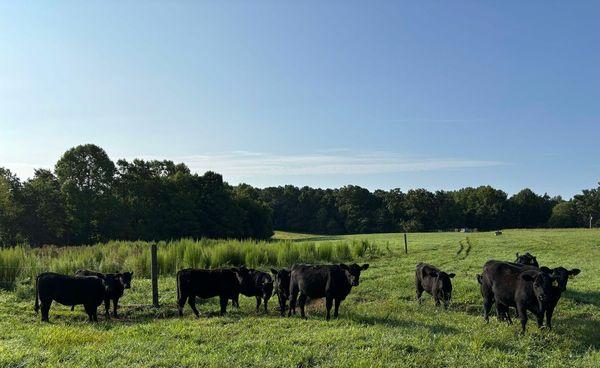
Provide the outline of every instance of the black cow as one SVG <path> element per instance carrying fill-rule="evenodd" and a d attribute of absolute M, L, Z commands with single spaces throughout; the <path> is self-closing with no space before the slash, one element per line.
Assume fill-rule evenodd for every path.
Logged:
<path fill-rule="evenodd" d="M 52 302 L 55 301 L 61 304 L 70 306 L 83 304 L 90 321 L 97 321 L 97 308 L 105 300 L 105 284 L 103 280 L 97 277 L 77 277 L 48 272 L 38 275 L 36 279 L 36 298 L 34 308 L 37 314 L 41 306 L 42 321 L 49 321 L 49 312 Z"/>
<path fill-rule="evenodd" d="M 539 267 L 539 265 L 535 256 L 534 256 L 528 252 L 520 256 L 518 252 L 516 254 L 516 259 L 514 263 L 526 265 L 531 265 L 537 267 Z"/>
<path fill-rule="evenodd" d="M 262 300 L 264 300 L 264 310 L 266 314 L 268 310 L 268 301 L 273 293 L 273 280 L 269 274 L 261 271 L 256 270 L 251 268 L 247 270 L 249 276 L 251 281 L 240 288 L 240 293 L 249 297 L 254 296 L 256 299 L 256 312 L 258 312 Z M 232 305 L 239 307 L 239 301 L 236 299 L 232 301 Z M 238 270 L 244 268 L 244 266 L 238 268 Z"/>
<path fill-rule="evenodd" d="M 419 263 L 416 267 L 415 275 L 416 297 L 420 304 L 423 291 L 425 291 L 434 297 L 436 307 L 443 303 L 445 308 L 446 310 L 451 300 L 452 292 L 452 286 L 451 279 L 455 277 L 455 273 L 446 273 L 431 265 L 423 263 Z"/>
<path fill-rule="evenodd" d="M 283 269 L 277 270 L 272 268 L 271 271 L 274 276 L 274 293 L 278 296 L 280 315 L 284 316 L 286 308 L 286 302 L 289 297 L 290 273 L 291 273 L 289 269 Z"/>
<path fill-rule="evenodd" d="M 290 303 L 289 316 L 295 313 L 296 300 L 301 309 L 301 318 L 306 318 L 304 309 L 307 298 L 316 299 L 326 297 L 326 319 L 330 320 L 330 312 L 334 301 L 335 303 L 334 318 L 338 318 L 339 305 L 347 296 L 350 292 L 353 286 L 358 286 L 360 275 L 362 270 L 366 270 L 369 266 L 367 263 L 360 266 L 356 263 L 348 265 L 342 263 L 338 265 L 322 265 L 318 266 L 306 265 L 294 265 L 291 270 L 289 295 Z"/>
<path fill-rule="evenodd" d="M 232 268 L 230 269 L 216 269 L 212 270 L 202 269 L 185 269 L 178 271 L 176 280 L 177 284 L 178 307 L 179 315 L 183 317 L 183 310 L 186 300 L 197 317 L 201 316 L 200 315 L 195 305 L 195 297 L 208 298 L 219 296 L 220 306 L 220 314 L 224 316 L 229 299 L 236 300 L 242 288 L 247 288 L 251 281 L 248 270 L 244 268 Z"/>
<path fill-rule="evenodd" d="M 542 327 L 544 315 L 546 316 L 546 324 L 549 329 L 552 325 L 551 321 L 554 310 L 561 296 L 562 290 L 558 276 L 548 267 L 537 268 L 532 266 L 525 266 L 513 263 L 490 260 L 484 266 L 482 275 L 478 276 L 478 280 L 481 285 L 481 291 L 484 301 L 484 319 L 488 323 L 490 310 L 495 301 L 498 315 L 500 319 L 506 319 L 508 323 L 512 323 L 508 312 L 510 307 L 515 307 L 522 324 L 523 333 L 527 322 L 527 310 L 531 311 L 537 318 L 538 327 Z"/>
<path fill-rule="evenodd" d="M 75 272 L 75 276 L 93 276 L 101 278 L 105 281 L 105 314 L 108 319 L 109 317 L 110 301 L 113 300 L 113 316 L 118 318 L 118 301 L 123 295 L 125 288 L 130 290 L 133 272 L 113 273 L 105 274 L 98 272 L 85 269 L 80 269 Z M 73 310 L 74 306 L 70 309 Z"/>

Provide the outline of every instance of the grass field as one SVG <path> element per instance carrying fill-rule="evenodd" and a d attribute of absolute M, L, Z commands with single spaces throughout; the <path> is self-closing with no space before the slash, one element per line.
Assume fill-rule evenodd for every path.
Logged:
<path fill-rule="evenodd" d="M 254 299 L 241 297 L 239 310 L 231 309 L 226 317 L 218 317 L 217 299 L 200 303 L 201 318 L 196 320 L 187 305 L 183 319 L 176 317 L 174 277 L 163 276 L 159 279 L 161 308 L 150 307 L 150 283 L 148 279 L 134 279 L 132 290 L 122 298 L 121 319 L 89 324 L 80 306 L 73 313 L 66 307 L 53 304 L 50 316 L 51 323 L 42 323 L 33 310 L 33 294 L 29 287 L 20 286 L 15 291 L 0 291 L 0 367 L 56 366 L 83 367 L 109 366 L 114 367 L 225 367 L 345 367 L 349 366 L 438 367 L 599 367 L 600 361 L 600 230 L 509 230 L 499 237 L 489 233 L 443 233 L 409 234 L 409 254 L 404 255 L 402 234 L 386 234 L 325 237 L 306 234 L 279 233 L 275 236 L 292 241 L 354 241 L 367 240 L 387 250 L 380 255 L 359 259 L 372 265 L 361 276 L 361 283 L 341 306 L 339 319 L 325 322 L 323 302 L 315 301 L 308 309 L 309 319 L 281 318 L 275 310 L 276 298 L 271 299 L 269 315 L 254 313 Z M 526 336 L 518 336 L 518 324 L 508 326 L 494 318 L 486 326 L 481 316 L 481 298 L 475 276 L 488 259 L 513 260 L 516 251 L 529 251 L 537 256 L 541 265 L 581 268 L 582 274 L 571 280 L 557 307 L 553 331 L 540 331 L 530 319 Z M 448 311 L 436 309 L 429 296 L 421 306 L 415 302 L 414 267 L 421 260 L 457 274 L 454 280 L 453 303 Z"/>

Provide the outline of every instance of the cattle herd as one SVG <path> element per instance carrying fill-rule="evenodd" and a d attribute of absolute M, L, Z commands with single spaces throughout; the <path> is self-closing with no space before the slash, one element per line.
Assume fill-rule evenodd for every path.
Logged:
<path fill-rule="evenodd" d="M 261 302 L 266 314 L 269 299 L 274 293 L 278 298 L 280 315 L 293 316 L 296 312 L 296 306 L 300 307 L 300 316 L 306 319 L 305 308 L 307 300 L 325 298 L 326 320 L 330 320 L 332 307 L 334 307 L 333 317 L 337 319 L 340 304 L 349 294 L 352 288 L 359 285 L 361 272 L 369 268 L 369 264 L 340 264 L 328 265 L 297 264 L 288 269 L 271 269 L 269 273 L 243 267 L 212 269 L 185 269 L 178 271 L 176 276 L 178 314 L 182 316 L 186 301 L 196 316 L 201 316 L 196 307 L 196 298 L 206 298 L 219 297 L 221 315 L 225 314 L 230 299 L 233 307 L 239 307 L 239 294 L 256 298 L 256 312 L 260 310 Z M 552 315 L 561 295 L 566 289 L 568 279 L 580 273 L 580 269 L 573 269 L 540 267 L 535 257 L 529 253 L 521 255 L 517 253 L 515 262 L 491 260 L 485 263 L 482 274 L 476 276 L 483 299 L 483 315 L 487 324 L 491 307 L 495 302 L 498 319 L 511 324 L 510 307 L 515 307 L 524 333 L 527 321 L 527 310 L 537 317 L 538 328 L 551 328 Z M 106 319 L 110 318 L 110 301 L 113 301 L 113 316 L 117 317 L 118 301 L 125 289 L 131 288 L 132 272 L 106 274 L 88 270 L 79 270 L 72 276 L 48 272 L 37 275 L 36 282 L 35 312 L 41 311 L 42 321 L 48 321 L 50 307 L 53 301 L 69 306 L 83 305 L 90 321 L 97 321 L 97 308 L 104 302 Z M 419 263 L 416 267 L 415 277 L 416 295 L 419 304 L 424 291 L 432 296 L 437 306 L 443 305 L 446 310 L 451 302 L 453 273 L 447 273 L 429 264 Z"/>

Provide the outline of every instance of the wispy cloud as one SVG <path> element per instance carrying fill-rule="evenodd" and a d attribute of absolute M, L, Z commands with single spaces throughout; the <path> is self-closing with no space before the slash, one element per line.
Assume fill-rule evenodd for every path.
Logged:
<path fill-rule="evenodd" d="M 225 153 L 207 154 L 179 157 L 176 161 L 184 161 L 194 172 L 203 172 L 209 170 L 217 171 L 227 177 L 269 176 L 303 175 L 378 174 L 404 172 L 460 169 L 506 165 L 506 163 L 498 161 L 457 158 L 441 158 L 408 156 L 392 152 L 355 152 L 344 149 L 318 151 L 314 153 L 298 154 L 279 154 L 239 151 Z"/>

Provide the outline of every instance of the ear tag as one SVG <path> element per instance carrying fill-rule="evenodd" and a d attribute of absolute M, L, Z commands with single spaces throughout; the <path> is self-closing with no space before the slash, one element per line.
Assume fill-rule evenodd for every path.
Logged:
<path fill-rule="evenodd" d="M 559 285 L 557 280 L 555 280 L 552 282 L 552 286 L 554 287 L 558 287 Z"/>

